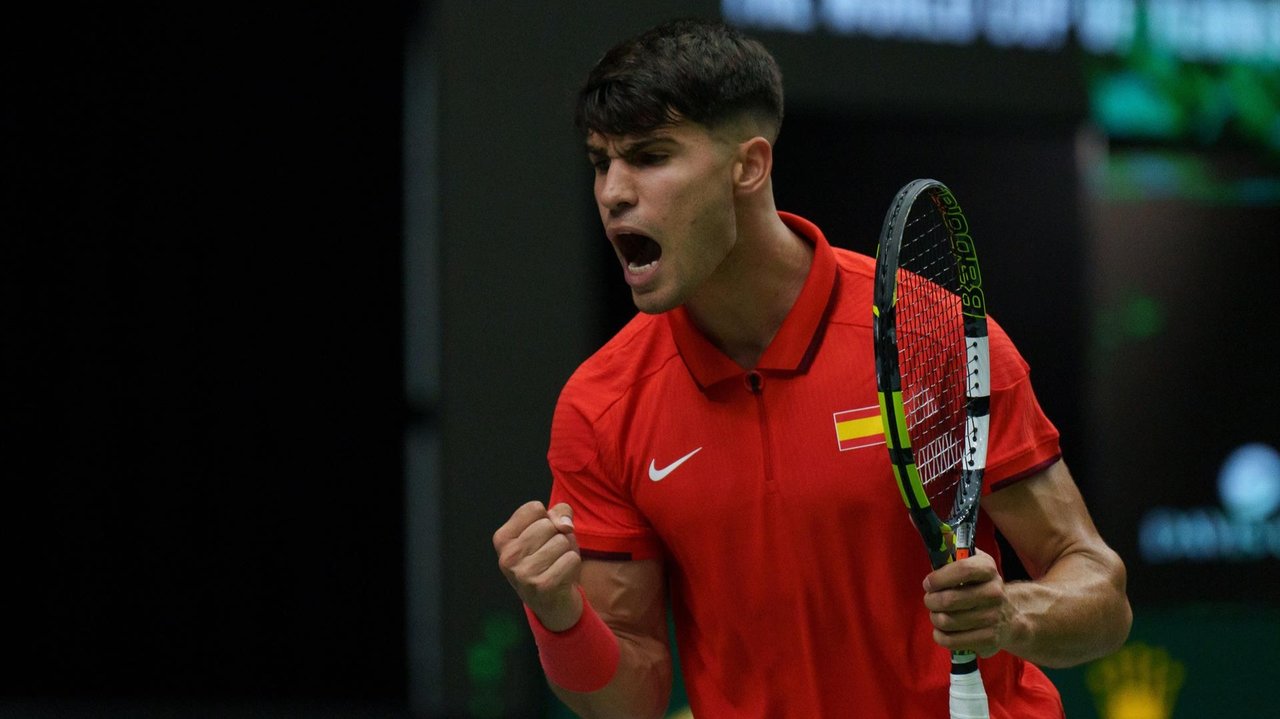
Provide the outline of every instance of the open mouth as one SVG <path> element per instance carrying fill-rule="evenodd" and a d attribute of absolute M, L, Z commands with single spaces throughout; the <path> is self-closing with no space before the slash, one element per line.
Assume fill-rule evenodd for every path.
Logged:
<path fill-rule="evenodd" d="M 640 272 L 650 269 L 652 265 L 656 263 L 662 254 L 661 246 L 654 240 L 644 235 L 629 233 L 616 236 L 616 244 L 626 263 L 629 271 L 634 272 Z"/>

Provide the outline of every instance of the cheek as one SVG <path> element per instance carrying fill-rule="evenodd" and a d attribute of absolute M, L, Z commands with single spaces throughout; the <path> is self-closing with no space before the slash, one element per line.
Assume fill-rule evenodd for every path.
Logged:
<path fill-rule="evenodd" d="M 720 191 L 719 187 L 712 187 L 704 190 L 697 206 L 700 210 L 692 223 L 699 235 L 703 236 L 705 249 L 710 253 L 721 254 L 727 246 L 732 245 L 736 237 L 736 217 L 732 194 Z"/>
<path fill-rule="evenodd" d="M 601 179 L 597 176 L 593 183 L 593 200 L 596 204 L 599 215 L 603 218 L 607 216 L 608 211 L 601 198 L 602 183 Z"/>
<path fill-rule="evenodd" d="M 732 225 L 734 217 L 734 199 L 731 187 L 718 175 L 711 175 L 693 184 L 685 195 L 690 201 L 684 204 L 682 209 L 690 212 L 688 219 L 690 225 L 706 230 Z"/>

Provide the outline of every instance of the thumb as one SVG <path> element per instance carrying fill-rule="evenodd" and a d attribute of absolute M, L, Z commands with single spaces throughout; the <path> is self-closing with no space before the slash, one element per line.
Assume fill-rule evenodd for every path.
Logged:
<path fill-rule="evenodd" d="M 560 533 L 572 533 L 574 530 L 573 517 L 573 509 L 568 503 L 559 503 L 549 509 L 547 513 L 553 524 Z"/>

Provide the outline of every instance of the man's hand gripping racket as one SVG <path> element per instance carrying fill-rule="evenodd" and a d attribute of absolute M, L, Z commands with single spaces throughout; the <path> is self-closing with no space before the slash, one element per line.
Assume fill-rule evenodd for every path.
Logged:
<path fill-rule="evenodd" d="M 949 189 L 936 180 L 920 179 L 903 186 L 886 214 L 877 256 L 873 304 L 875 353 L 879 399 L 886 440 L 895 478 L 911 517 L 922 536 L 934 569 L 971 555 L 986 457 L 990 377 L 985 299 L 976 254 L 966 218 Z M 974 651 L 953 651 L 950 682 L 950 714 L 953 719 L 987 719 L 987 700 Z"/>

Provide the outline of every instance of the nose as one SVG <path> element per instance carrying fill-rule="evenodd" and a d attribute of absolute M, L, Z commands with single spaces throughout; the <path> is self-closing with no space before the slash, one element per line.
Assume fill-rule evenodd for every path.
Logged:
<path fill-rule="evenodd" d="M 601 207 L 610 211 L 615 212 L 634 206 L 637 200 L 634 178 L 624 162 L 616 161 L 610 163 L 608 169 L 596 177 L 596 188 L 597 200 Z"/>

